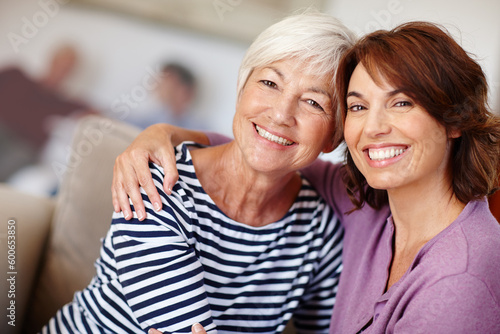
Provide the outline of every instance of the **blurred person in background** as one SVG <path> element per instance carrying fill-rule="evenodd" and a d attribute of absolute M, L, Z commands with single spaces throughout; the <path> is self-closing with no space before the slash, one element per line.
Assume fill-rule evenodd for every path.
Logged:
<path fill-rule="evenodd" d="M 55 49 L 51 56 L 44 74 L 39 78 L 32 78 L 18 67 L 8 67 L 0 72 L 0 153 L 2 157 L 0 161 L 0 181 L 9 183 L 13 187 L 36 194 L 47 195 L 54 194 L 58 186 L 58 179 L 51 166 L 52 161 L 65 161 L 64 145 L 69 145 L 77 119 L 82 115 L 94 112 L 86 103 L 66 96 L 64 89 L 65 82 L 73 72 L 79 61 L 79 56 L 75 46 L 68 44 L 63 44 Z"/>
<path fill-rule="evenodd" d="M 141 106 L 141 110 L 136 113 L 130 115 L 126 120 L 131 123 L 142 128 L 158 123 L 167 123 L 181 127 L 191 129 L 204 129 L 206 128 L 193 112 L 192 107 L 197 95 L 197 84 L 195 75 L 188 67 L 177 62 L 169 62 L 162 66 L 160 73 L 157 79 L 155 88 L 152 93 L 152 103 L 146 103 Z"/>

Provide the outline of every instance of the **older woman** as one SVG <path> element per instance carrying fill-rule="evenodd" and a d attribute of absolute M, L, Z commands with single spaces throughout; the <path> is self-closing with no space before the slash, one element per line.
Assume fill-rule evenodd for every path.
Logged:
<path fill-rule="evenodd" d="M 340 101 L 345 140 L 348 148 L 346 168 L 319 162 L 303 173 L 336 210 L 345 228 L 343 260 L 344 265 L 331 324 L 330 333 L 500 333 L 500 226 L 490 212 L 485 197 L 493 191 L 498 183 L 500 148 L 500 121 L 488 111 L 486 79 L 480 67 L 444 30 L 433 24 L 416 22 L 402 25 L 391 31 L 377 31 L 365 37 L 346 53 L 339 65 L 336 85 Z"/>
<path fill-rule="evenodd" d="M 162 167 L 152 164 L 149 169 L 160 192 L 163 209 L 158 211 L 144 196 L 144 222 L 138 222 L 139 212 L 128 217 L 116 213 L 96 264 L 97 274 L 87 289 L 76 293 L 74 301 L 61 309 L 42 332 L 126 332 L 143 333 L 152 327 L 168 333 L 188 333 L 193 323 L 199 322 L 209 331 L 224 333 L 246 332 L 265 333 L 280 333 L 293 315 L 298 330 L 319 333 L 328 332 L 330 314 L 335 300 L 335 291 L 341 266 L 340 260 L 342 231 L 334 214 L 309 184 L 297 171 L 312 163 L 320 153 L 332 151 L 335 126 L 336 101 L 333 96 L 333 75 L 341 55 L 354 42 L 351 33 L 339 22 L 327 15 L 311 13 L 289 17 L 265 30 L 250 47 L 242 63 L 238 85 L 238 96 L 233 125 L 235 140 L 221 146 L 200 149 L 186 142 L 175 148 L 176 164 L 181 176 L 168 197 L 161 189 Z"/>

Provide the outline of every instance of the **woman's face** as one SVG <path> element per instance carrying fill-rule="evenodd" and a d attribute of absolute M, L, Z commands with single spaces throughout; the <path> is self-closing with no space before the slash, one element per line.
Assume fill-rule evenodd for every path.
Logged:
<path fill-rule="evenodd" d="M 295 171 L 308 165 L 314 161 L 321 152 L 330 152 L 333 148 L 332 139 L 335 125 L 333 107 L 332 90 L 329 84 L 331 76 L 318 77 L 304 71 L 301 63 L 290 59 L 276 62 L 264 67 L 255 69 L 249 77 L 238 100 L 233 125 L 234 136 L 243 154 L 243 158 L 256 170 L 267 172 L 288 172 Z"/>
<path fill-rule="evenodd" d="M 402 189 L 408 186 L 422 185 L 431 187 L 443 182 L 451 182 L 447 173 L 450 151 L 450 141 L 444 127 L 440 124 L 424 109 L 403 93 L 396 88 L 384 81 L 379 87 L 369 75 L 363 65 L 359 64 L 354 70 L 348 87 L 347 102 L 347 112 L 344 131 L 344 136 L 351 155 L 357 167 L 364 176 L 371 187 L 378 189 Z"/>

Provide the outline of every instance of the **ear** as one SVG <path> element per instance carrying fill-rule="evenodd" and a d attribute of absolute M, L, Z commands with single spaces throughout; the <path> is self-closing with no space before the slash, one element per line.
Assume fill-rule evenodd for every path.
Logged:
<path fill-rule="evenodd" d="M 452 129 L 448 134 L 448 138 L 453 139 L 461 137 L 462 134 L 460 130 L 454 129 Z"/>
<path fill-rule="evenodd" d="M 322 151 L 322 153 L 329 153 L 331 152 L 336 148 L 333 142 L 333 140 L 327 143 L 326 144 Z"/>

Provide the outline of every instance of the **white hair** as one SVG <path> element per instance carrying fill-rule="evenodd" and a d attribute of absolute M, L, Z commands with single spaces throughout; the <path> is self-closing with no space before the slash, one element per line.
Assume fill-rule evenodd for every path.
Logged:
<path fill-rule="evenodd" d="M 254 68 L 266 66 L 280 60 L 294 58 L 304 65 L 304 71 L 321 76 L 331 75 L 331 88 L 333 86 L 339 61 L 344 52 L 353 45 L 356 39 L 355 34 L 335 18 L 324 13 L 307 11 L 303 13 L 290 16 L 270 26 L 258 36 L 248 49 L 244 57 L 239 70 L 237 86 L 237 92 L 238 98 Z"/>

